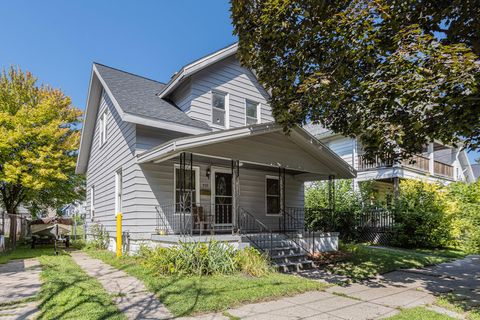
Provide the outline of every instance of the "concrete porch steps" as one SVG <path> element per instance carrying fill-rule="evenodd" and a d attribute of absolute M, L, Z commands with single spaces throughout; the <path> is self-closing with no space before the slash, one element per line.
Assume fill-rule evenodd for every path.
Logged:
<path fill-rule="evenodd" d="M 281 272 L 296 272 L 314 267 L 314 262 L 310 260 L 306 252 L 292 240 L 288 239 L 288 237 L 282 234 L 275 234 L 271 240 L 266 241 L 265 237 L 263 236 L 256 239 L 255 236 L 250 236 L 250 241 L 251 245 L 268 254 L 274 266 Z"/>

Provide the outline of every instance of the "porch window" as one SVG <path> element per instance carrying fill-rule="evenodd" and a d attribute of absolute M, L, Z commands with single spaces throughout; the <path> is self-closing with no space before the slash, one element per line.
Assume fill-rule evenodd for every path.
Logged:
<path fill-rule="evenodd" d="M 176 211 L 179 212 L 182 210 L 181 204 L 183 203 L 185 208 L 189 211 L 192 205 L 199 205 L 199 198 L 200 200 L 199 191 L 199 168 L 194 166 L 192 171 L 188 166 L 183 173 L 178 165 L 175 165 L 175 174 L 174 178 L 175 190 L 175 203 Z M 183 197 L 182 194 L 182 180 L 185 179 L 183 185 Z"/>
<path fill-rule="evenodd" d="M 226 94 L 214 91 L 212 91 L 212 124 L 224 127 L 227 121 L 226 118 Z"/>
<path fill-rule="evenodd" d="M 259 123 L 259 116 L 260 104 L 247 99 L 246 102 L 246 123 L 247 125 L 251 124 L 255 124 Z"/>
<path fill-rule="evenodd" d="M 280 214 L 280 182 L 278 177 L 270 176 L 266 176 L 266 211 L 267 215 L 276 215 Z"/>

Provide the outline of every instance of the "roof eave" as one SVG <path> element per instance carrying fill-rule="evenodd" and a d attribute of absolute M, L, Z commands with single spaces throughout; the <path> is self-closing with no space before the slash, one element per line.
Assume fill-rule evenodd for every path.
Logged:
<path fill-rule="evenodd" d="M 183 82 L 183 80 L 187 78 L 197 72 L 215 63 L 235 54 L 238 49 L 238 43 L 235 43 L 227 47 L 217 51 L 205 57 L 195 61 L 185 66 L 172 78 L 158 95 L 160 98 L 164 98 Z"/>

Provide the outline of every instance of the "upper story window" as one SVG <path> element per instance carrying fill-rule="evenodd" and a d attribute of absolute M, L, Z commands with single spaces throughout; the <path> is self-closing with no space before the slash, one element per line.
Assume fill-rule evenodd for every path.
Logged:
<path fill-rule="evenodd" d="M 212 91 L 212 124 L 223 127 L 228 127 L 227 112 L 227 94 L 215 91 Z"/>
<path fill-rule="evenodd" d="M 108 121 L 107 114 L 107 110 L 105 110 L 102 114 L 100 118 L 100 146 L 103 146 L 107 139 L 107 119 Z"/>
<path fill-rule="evenodd" d="M 122 171 L 121 169 L 116 172 L 115 177 L 115 215 L 122 212 L 122 204 L 123 186 L 122 175 Z"/>
<path fill-rule="evenodd" d="M 252 124 L 256 124 L 260 122 L 260 104 L 256 102 L 247 99 L 246 102 L 246 123 L 247 125 Z"/>

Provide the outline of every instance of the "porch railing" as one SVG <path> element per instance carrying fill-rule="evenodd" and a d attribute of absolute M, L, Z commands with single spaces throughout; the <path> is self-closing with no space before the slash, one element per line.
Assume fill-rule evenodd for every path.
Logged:
<path fill-rule="evenodd" d="M 175 234 L 184 236 L 198 234 L 198 235 L 211 234 L 233 230 L 233 208 L 232 204 L 190 205 L 185 205 L 181 203 L 156 206 L 157 215 L 156 222 L 157 226 L 156 230 L 158 234 L 165 235 L 170 235 Z"/>
<path fill-rule="evenodd" d="M 316 254 L 315 237 L 318 236 L 318 231 L 309 229 L 305 223 L 305 208 L 299 207 L 287 207 L 282 211 L 282 215 L 279 222 L 280 231 L 287 239 L 295 243 L 297 247 L 301 248 L 305 253 L 310 254 Z M 310 244 L 304 242 L 306 238 L 311 240 Z M 309 246 L 311 250 L 307 249 Z"/>
<path fill-rule="evenodd" d="M 453 166 L 437 161 L 434 161 L 434 174 L 452 179 L 454 178 L 453 171 Z"/>

